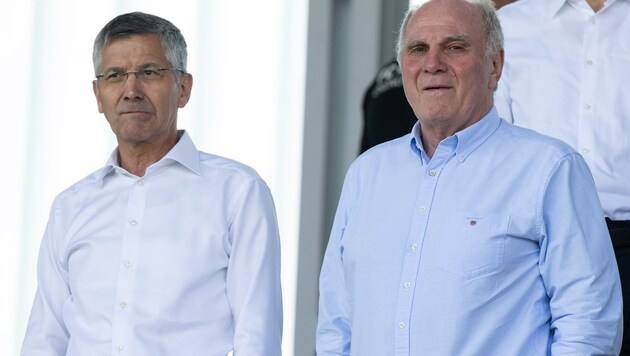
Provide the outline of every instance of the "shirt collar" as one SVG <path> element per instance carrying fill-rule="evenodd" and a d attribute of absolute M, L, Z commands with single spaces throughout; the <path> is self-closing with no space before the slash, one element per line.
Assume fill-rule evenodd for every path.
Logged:
<path fill-rule="evenodd" d="M 564 5 L 570 6 L 571 3 L 581 3 L 587 0 L 548 0 L 547 5 L 548 7 L 546 12 L 550 19 L 551 19 L 558 15 L 558 14 Z M 611 6 L 616 0 L 605 0 L 604 8 Z M 603 8 L 600 12 L 604 10 Z M 630 0 L 626 0 L 626 1 L 630 1 Z"/>
<path fill-rule="evenodd" d="M 196 174 L 201 175 L 199 151 L 198 150 L 185 130 L 179 130 L 177 135 L 181 137 L 178 142 L 164 158 L 158 162 L 156 162 L 156 166 L 161 161 L 172 161 L 177 162 Z"/>
<path fill-rule="evenodd" d="M 155 168 L 167 165 L 175 162 L 180 164 L 196 174 L 201 175 L 199 156 L 199 152 L 188 134 L 185 130 L 179 130 L 178 135 L 179 139 L 175 146 L 161 159 L 148 167 L 151 168 Z M 109 157 L 106 164 L 97 175 L 97 179 L 102 183 L 107 176 L 114 171 L 122 169 L 117 161 L 118 153 L 118 148 L 116 148 Z"/>
<path fill-rule="evenodd" d="M 557 15 L 562 7 L 566 4 L 568 5 L 568 0 L 546 0 L 548 1 L 546 5 L 548 10 L 544 13 L 548 14 L 549 19 L 551 19 Z"/>
<path fill-rule="evenodd" d="M 456 140 L 455 153 L 458 160 L 462 162 L 478 147 L 490 137 L 499 127 L 502 121 L 499 117 L 494 105 L 489 112 L 480 120 L 472 125 L 456 133 L 452 136 L 445 138 L 440 144 L 445 141 Z M 423 162 L 428 161 L 428 157 L 425 152 L 422 143 L 420 132 L 420 122 L 417 122 L 412 129 L 411 142 L 410 141 L 412 150 L 421 155 Z"/>

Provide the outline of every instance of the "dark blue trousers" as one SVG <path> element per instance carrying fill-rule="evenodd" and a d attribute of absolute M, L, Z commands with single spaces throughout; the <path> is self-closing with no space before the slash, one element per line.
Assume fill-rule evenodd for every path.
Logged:
<path fill-rule="evenodd" d="M 624 333 L 622 347 L 620 355 L 625 355 L 630 356 L 630 221 L 613 221 L 607 218 L 606 219 L 616 257 L 620 276 L 624 304 L 623 306 L 624 328 Z"/>

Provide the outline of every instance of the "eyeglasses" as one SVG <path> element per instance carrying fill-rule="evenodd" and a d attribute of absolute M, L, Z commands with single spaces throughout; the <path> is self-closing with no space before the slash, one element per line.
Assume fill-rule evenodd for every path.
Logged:
<path fill-rule="evenodd" d="M 104 83 L 111 84 L 120 84 L 125 83 L 130 74 L 135 74 L 136 79 L 140 80 L 144 82 L 154 82 L 160 80 L 163 76 L 164 71 L 177 71 L 182 73 L 186 73 L 182 70 L 177 68 L 158 68 L 156 69 L 145 69 L 138 71 L 131 71 L 125 72 L 113 71 L 97 75 L 96 78 Z"/>

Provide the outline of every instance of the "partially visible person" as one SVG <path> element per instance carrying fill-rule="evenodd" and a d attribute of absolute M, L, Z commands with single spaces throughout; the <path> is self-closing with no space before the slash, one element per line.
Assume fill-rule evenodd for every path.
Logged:
<path fill-rule="evenodd" d="M 616 254 L 624 298 L 624 335 L 621 355 L 630 355 L 630 84 L 630 0 L 522 0 L 502 9 L 498 14 L 505 33 L 506 62 L 504 73 L 495 96 L 495 102 L 500 116 L 514 123 L 563 140 L 580 152 L 589 166 L 594 178 Z"/>
<path fill-rule="evenodd" d="M 362 108 L 363 122 L 360 147 L 360 154 L 366 151 L 371 147 L 404 135 L 410 132 L 417 119 L 404 94 L 400 67 L 395 57 L 379 69 L 363 96 Z M 516 0 L 494 1 L 497 9 Z M 419 1 L 410 1 L 412 6 Z"/>
<path fill-rule="evenodd" d="M 235 161 L 198 151 L 187 132 L 177 129 L 177 113 L 190 99 L 193 79 L 186 69 L 187 52 L 185 40 L 178 28 L 165 19 L 144 13 L 135 12 L 118 16 L 105 25 L 95 40 L 93 58 L 96 79 L 93 85 L 99 112 L 103 113 L 119 143 L 105 166 L 70 187 L 55 199 L 41 246 L 38 264 L 38 286 L 21 354 L 25 356 L 49 356 L 124 355 L 141 356 L 174 355 L 251 356 L 280 355 L 282 324 L 279 239 L 274 205 L 268 187 L 254 170 Z"/>
<path fill-rule="evenodd" d="M 400 29 L 399 54 L 405 93 L 418 119 L 411 133 L 373 148 L 354 161 L 347 174 L 320 275 L 320 309 L 317 336 L 318 356 L 347 355 L 361 356 L 466 355 L 617 355 L 621 338 L 621 291 L 614 255 L 592 178 L 582 157 L 566 143 L 502 121 L 493 107 L 493 94 L 502 71 L 504 57 L 501 29 L 491 0 L 431 0 L 409 11 Z"/>
<path fill-rule="evenodd" d="M 402 78 L 397 60 L 395 58 L 380 68 L 364 95 L 362 106 L 363 123 L 360 150 L 360 154 L 374 146 L 409 133 L 411 129 L 417 120 L 404 94 L 402 83 Z"/>

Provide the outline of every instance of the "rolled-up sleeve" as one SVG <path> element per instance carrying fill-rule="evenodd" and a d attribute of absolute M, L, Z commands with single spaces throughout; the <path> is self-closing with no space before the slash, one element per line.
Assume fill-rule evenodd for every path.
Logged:
<path fill-rule="evenodd" d="M 554 337 L 551 350 L 553 355 L 617 355 L 621 347 L 622 324 L 622 299 L 618 271 L 612 246 L 600 204 L 595 189 L 593 180 L 584 160 L 576 153 L 565 156 L 552 170 L 541 198 L 541 253 L 539 267 L 550 299 L 551 323 Z"/>

